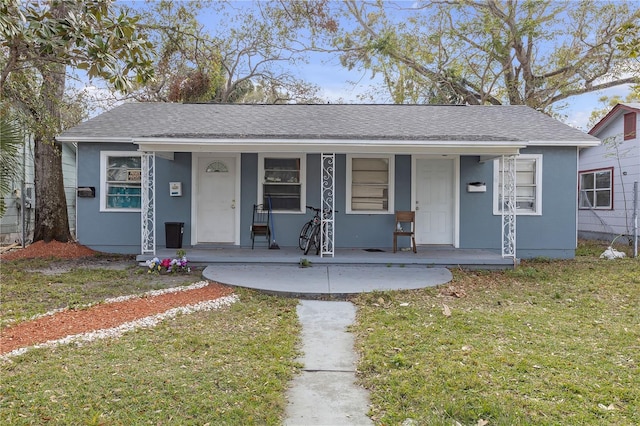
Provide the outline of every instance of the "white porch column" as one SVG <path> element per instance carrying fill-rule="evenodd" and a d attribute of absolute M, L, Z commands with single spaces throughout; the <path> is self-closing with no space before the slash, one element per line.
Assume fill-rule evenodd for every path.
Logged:
<path fill-rule="evenodd" d="M 516 163 L 516 155 L 502 155 L 501 184 L 501 195 L 500 199 L 502 232 L 502 258 L 512 258 L 515 265 L 516 257 Z"/>
<path fill-rule="evenodd" d="M 142 198 L 141 223 L 141 254 L 156 254 L 156 229 L 155 200 L 155 152 L 142 152 L 141 186 Z"/>
<path fill-rule="evenodd" d="M 335 207 L 335 153 L 329 154 L 322 153 L 321 158 L 321 167 L 322 171 L 321 188 L 321 206 L 322 214 L 320 238 L 321 249 L 320 256 L 329 255 L 332 257 L 334 256 L 334 229 Z M 324 212 L 328 212 L 326 215 Z"/>

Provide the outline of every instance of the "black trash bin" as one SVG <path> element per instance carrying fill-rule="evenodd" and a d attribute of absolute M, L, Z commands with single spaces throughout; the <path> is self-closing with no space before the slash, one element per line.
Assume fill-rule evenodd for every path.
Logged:
<path fill-rule="evenodd" d="M 165 222 L 165 230 L 166 244 L 166 248 L 182 248 L 182 241 L 184 230 L 184 222 Z"/>

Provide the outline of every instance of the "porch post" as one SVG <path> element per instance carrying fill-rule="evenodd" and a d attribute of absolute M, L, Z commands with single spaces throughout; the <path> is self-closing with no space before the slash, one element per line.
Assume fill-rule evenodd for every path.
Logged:
<path fill-rule="evenodd" d="M 502 258 L 512 258 L 515 265 L 516 257 L 516 162 L 516 155 L 502 155 L 501 184 L 501 197 L 500 197 L 502 232 Z"/>
<path fill-rule="evenodd" d="M 142 184 L 141 193 L 142 202 L 141 217 L 141 254 L 156 254 L 156 229 L 155 224 L 156 220 L 155 209 L 155 152 L 143 152 L 142 155 L 141 186 Z"/>
<path fill-rule="evenodd" d="M 327 154 L 323 153 L 321 156 L 321 167 L 322 171 L 321 188 L 321 205 L 322 213 L 320 239 L 321 248 L 320 255 L 322 257 L 326 255 L 334 256 L 334 229 L 335 207 L 335 153 Z"/>

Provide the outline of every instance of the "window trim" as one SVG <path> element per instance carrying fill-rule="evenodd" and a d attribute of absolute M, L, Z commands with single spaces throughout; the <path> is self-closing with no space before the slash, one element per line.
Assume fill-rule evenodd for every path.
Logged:
<path fill-rule="evenodd" d="M 578 172 L 578 209 L 581 210 L 614 210 L 614 167 L 605 167 L 603 168 L 594 169 L 586 170 L 582 170 Z M 599 207 L 595 206 L 591 207 L 582 207 L 581 202 L 582 187 L 581 189 L 582 175 L 585 174 L 594 174 L 603 171 L 609 171 L 610 175 L 610 206 L 604 207 Z M 595 181 L 595 175 L 594 177 L 594 183 Z M 595 188 L 592 190 L 595 191 Z"/>
<path fill-rule="evenodd" d="M 124 212 L 133 213 L 142 211 L 142 208 L 111 208 L 107 207 L 107 183 L 106 179 L 107 161 L 109 157 L 142 157 L 142 153 L 138 151 L 100 151 L 100 212 L 107 212 L 111 213 Z M 141 198 L 142 196 L 142 180 L 140 184 L 141 190 Z M 140 170 L 142 174 L 144 171 Z"/>
<path fill-rule="evenodd" d="M 635 139 L 637 135 L 636 123 L 637 121 L 637 114 L 633 111 L 623 115 L 623 141 Z"/>
<path fill-rule="evenodd" d="M 300 160 L 300 210 L 273 210 L 274 213 L 305 214 L 306 212 L 306 191 L 307 183 L 306 164 L 307 158 L 306 154 L 298 153 L 258 153 L 257 198 L 256 204 L 263 204 L 264 183 L 265 184 L 264 178 L 265 172 L 264 162 L 265 158 L 295 158 Z"/>
<path fill-rule="evenodd" d="M 394 203 L 395 197 L 395 155 L 391 154 L 347 154 L 346 159 L 346 187 L 345 196 L 346 214 L 365 214 L 369 215 L 374 214 L 393 214 L 395 211 Z M 388 191 L 387 210 L 352 210 L 351 204 L 352 194 L 352 160 L 355 158 L 378 158 L 387 159 L 389 164 L 388 173 Z"/>
<path fill-rule="evenodd" d="M 516 157 L 516 162 L 519 160 L 528 160 L 535 159 L 535 198 L 536 196 L 535 211 L 530 211 L 516 210 L 516 215 L 527 216 L 542 216 L 542 188 L 543 184 L 542 177 L 542 169 L 543 154 L 521 154 Z M 494 160 L 493 187 L 493 214 L 498 216 L 503 215 L 499 208 L 500 163 L 501 158 Z M 516 180 L 516 191 L 518 184 Z"/>

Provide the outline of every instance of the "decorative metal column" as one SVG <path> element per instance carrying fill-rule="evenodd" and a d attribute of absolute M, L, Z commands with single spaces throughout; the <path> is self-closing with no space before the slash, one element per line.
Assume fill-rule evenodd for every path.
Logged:
<path fill-rule="evenodd" d="M 156 235 L 155 194 L 155 152 L 142 152 L 141 177 L 142 206 L 141 215 L 141 254 L 156 254 Z"/>
<path fill-rule="evenodd" d="M 320 256 L 329 255 L 333 258 L 334 252 L 335 196 L 335 153 L 327 154 L 322 153 L 321 158 L 322 165 L 321 194 L 321 207 L 322 211 L 321 230 L 322 230 L 320 240 L 321 247 Z"/>
<path fill-rule="evenodd" d="M 515 265 L 516 257 L 516 163 L 516 156 L 511 155 L 509 156 L 502 156 L 501 181 L 501 192 L 500 197 L 502 232 L 502 258 L 512 258 Z"/>

